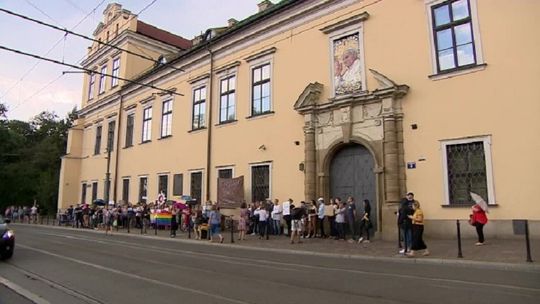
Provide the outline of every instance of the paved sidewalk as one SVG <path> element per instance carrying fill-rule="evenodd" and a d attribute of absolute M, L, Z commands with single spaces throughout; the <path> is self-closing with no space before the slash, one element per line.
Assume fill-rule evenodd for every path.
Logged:
<path fill-rule="evenodd" d="M 525 269 L 529 267 L 536 270 L 540 270 L 540 239 L 531 239 L 531 247 L 532 263 L 526 262 L 526 249 L 525 238 L 517 239 L 491 239 L 486 234 L 486 244 L 482 246 L 475 246 L 476 239 L 462 239 L 462 250 L 463 258 L 458 258 L 457 240 L 425 239 L 431 253 L 428 257 L 418 256 L 416 261 L 453 264 L 474 264 L 487 266 L 492 265 L 501 268 L 514 268 Z M 270 235 L 268 240 L 248 235 L 247 240 L 239 241 L 236 232 L 234 236 L 234 244 L 231 244 L 231 235 L 229 230 L 223 233 L 225 238 L 224 243 L 228 246 L 237 246 L 248 247 L 259 250 L 276 250 L 292 252 L 303 252 L 311 254 L 332 255 L 385 259 L 399 259 L 408 260 L 412 259 L 398 253 L 397 241 L 372 240 L 371 243 L 351 243 L 343 240 L 339 241 L 332 239 L 310 238 L 303 239 L 301 244 L 290 244 L 290 240 L 285 236 L 278 236 Z M 169 238 L 169 230 L 158 230 L 156 235 L 153 229 L 142 235 L 140 229 L 131 229 L 130 235 L 135 236 Z M 188 240 L 188 232 L 178 232 L 175 240 Z M 99 233 L 104 233 L 104 231 L 66 227 L 62 226 L 62 229 L 88 231 Z M 113 234 L 128 235 L 127 230 L 120 229 Z M 210 243 L 206 240 L 195 240 L 192 234 L 190 241 L 195 242 Z M 12 224 L 15 230 L 19 224 Z M 37 228 L 43 225 L 29 225 Z"/>

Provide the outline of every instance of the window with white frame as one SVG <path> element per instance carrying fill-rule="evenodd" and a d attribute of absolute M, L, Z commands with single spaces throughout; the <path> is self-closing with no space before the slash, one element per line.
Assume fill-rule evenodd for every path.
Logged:
<path fill-rule="evenodd" d="M 436 73 L 444 73 L 467 68 L 473 67 L 482 62 L 480 49 L 479 32 L 477 29 L 476 6 L 476 0 L 448 0 L 442 1 L 432 0 L 427 2 L 429 6 L 429 21 L 431 25 L 434 61 Z"/>
<path fill-rule="evenodd" d="M 198 204 L 202 202 L 203 184 L 203 172 L 201 171 L 192 171 L 190 174 L 190 194 L 191 198 L 197 200 Z"/>
<path fill-rule="evenodd" d="M 146 203 L 148 198 L 147 196 L 148 184 L 148 179 L 145 175 L 145 177 L 140 177 L 139 180 L 139 202 L 144 203 Z"/>
<path fill-rule="evenodd" d="M 233 121 L 235 120 L 235 108 L 236 103 L 235 80 L 237 78 L 233 75 L 220 80 L 220 114 L 219 123 L 223 123 Z"/>
<path fill-rule="evenodd" d="M 172 135 L 172 99 L 168 99 L 163 102 L 162 107 L 162 111 L 161 130 L 161 138 L 167 137 Z"/>
<path fill-rule="evenodd" d="M 452 140 L 442 141 L 443 162 L 445 186 L 445 197 L 447 205 L 472 205 L 471 192 L 479 195 L 489 204 L 495 204 L 494 192 L 492 176 L 491 145 L 491 140 L 489 136 L 478 137 Z"/>
<path fill-rule="evenodd" d="M 134 122 L 134 113 L 131 113 L 127 115 L 126 122 L 126 132 L 125 143 L 125 147 L 129 147 L 133 146 L 133 142 Z"/>
<path fill-rule="evenodd" d="M 129 178 L 126 178 L 122 179 L 122 199 L 124 203 L 126 203 L 130 202 L 129 199 L 129 192 L 130 180 Z"/>
<path fill-rule="evenodd" d="M 93 73 L 91 73 L 89 77 L 88 97 L 89 100 L 93 99 L 94 94 L 95 80 L 95 74 Z"/>
<path fill-rule="evenodd" d="M 270 197 L 270 164 L 258 164 L 251 166 L 251 194 L 253 202 L 258 201 L 263 201 Z"/>
<path fill-rule="evenodd" d="M 114 87 L 118 85 L 118 81 L 120 66 L 120 58 L 117 58 L 113 60 L 112 70 L 112 74 L 111 87 Z"/>
<path fill-rule="evenodd" d="M 192 129 L 194 130 L 202 128 L 205 126 L 205 122 L 206 100 L 206 87 L 205 86 L 193 89 L 193 106 L 192 125 Z"/>
<path fill-rule="evenodd" d="M 110 121 L 108 124 L 107 143 L 107 151 L 113 151 L 114 149 L 114 139 L 115 125 L 115 121 Z"/>
<path fill-rule="evenodd" d="M 143 110 L 143 114 L 142 135 L 142 142 L 149 142 L 151 139 L 151 132 L 152 112 L 152 107 L 148 107 Z"/>
<path fill-rule="evenodd" d="M 98 94 L 101 94 L 105 92 L 105 75 L 107 72 L 107 66 L 103 66 L 101 69 L 100 73 L 100 77 L 99 88 Z"/>
<path fill-rule="evenodd" d="M 252 68 L 252 87 L 251 110 L 251 115 L 254 116 L 265 114 L 271 112 L 271 75 L 270 70 L 271 66 L 269 62 Z"/>
<path fill-rule="evenodd" d="M 100 154 L 101 143 L 102 135 L 102 126 L 100 125 L 96 127 L 96 135 L 95 140 L 94 153 L 95 155 Z"/>
<path fill-rule="evenodd" d="M 166 199 L 168 196 L 168 175 L 159 175 L 158 178 L 158 194 L 163 193 Z"/>

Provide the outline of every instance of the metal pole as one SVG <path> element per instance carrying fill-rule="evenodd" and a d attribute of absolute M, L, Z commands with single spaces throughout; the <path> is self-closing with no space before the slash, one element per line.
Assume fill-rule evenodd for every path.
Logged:
<path fill-rule="evenodd" d="M 130 227 L 132 216 L 128 214 L 127 229 L 127 233 L 130 233 Z"/>
<path fill-rule="evenodd" d="M 528 220 L 525 220 L 525 228 L 526 244 L 527 256 L 527 260 L 525 261 L 532 263 L 533 261 L 531 255 L 530 243 L 529 236 Z"/>
<path fill-rule="evenodd" d="M 155 218 L 155 222 L 154 226 L 155 230 L 155 235 L 157 235 L 158 224 L 158 220 L 156 215 Z"/>
<path fill-rule="evenodd" d="M 458 248 L 458 258 L 463 258 L 462 252 L 461 239 L 460 225 L 460 221 L 458 220 L 456 220 L 457 230 Z"/>
<path fill-rule="evenodd" d="M 230 216 L 231 233 L 231 243 L 234 243 L 234 223 L 233 218 L 234 217 Z"/>
<path fill-rule="evenodd" d="M 268 225 L 269 224 L 268 217 L 266 221 L 265 228 L 266 240 L 269 240 Z"/>
<path fill-rule="evenodd" d="M 397 237 L 398 245 L 398 249 L 402 249 L 401 236 L 400 230 L 400 226 L 401 225 L 397 224 L 397 228 L 398 238 Z"/>
<path fill-rule="evenodd" d="M 110 193 L 110 167 L 111 151 L 112 139 L 111 130 L 109 130 L 109 134 L 108 138 L 109 138 L 108 142 L 107 151 L 107 164 L 106 171 L 105 192 L 105 203 L 107 207 L 109 205 Z"/>

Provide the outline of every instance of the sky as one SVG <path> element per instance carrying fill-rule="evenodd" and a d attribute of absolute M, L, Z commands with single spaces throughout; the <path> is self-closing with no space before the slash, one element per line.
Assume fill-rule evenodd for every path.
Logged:
<path fill-rule="evenodd" d="M 0 0 L 0 8 L 11 11 L 91 37 L 94 30 L 102 19 L 104 10 L 109 3 L 115 2 L 135 14 L 153 2 L 155 2 L 139 15 L 140 20 L 188 39 L 192 38 L 211 27 L 226 26 L 229 18 L 240 20 L 258 12 L 257 4 L 262 0 L 44 0 Z M 0 49 L 0 102 L 8 107 L 7 118 L 28 121 L 43 111 L 55 112 L 61 119 L 75 107 L 80 108 L 82 92 L 82 74 L 61 74 L 71 68 L 12 53 Z M 70 35 L 64 37 L 64 33 L 25 20 L 0 11 L 0 46 L 11 48 L 76 65 L 83 59 L 90 41 Z"/>

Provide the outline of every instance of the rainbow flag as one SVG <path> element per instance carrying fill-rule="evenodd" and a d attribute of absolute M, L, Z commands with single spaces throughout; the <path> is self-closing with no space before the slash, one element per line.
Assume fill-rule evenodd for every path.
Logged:
<path fill-rule="evenodd" d="M 171 225 L 172 214 L 169 212 L 161 212 L 159 213 L 152 213 L 150 216 L 151 222 L 152 224 L 156 224 L 159 226 L 167 226 Z"/>

